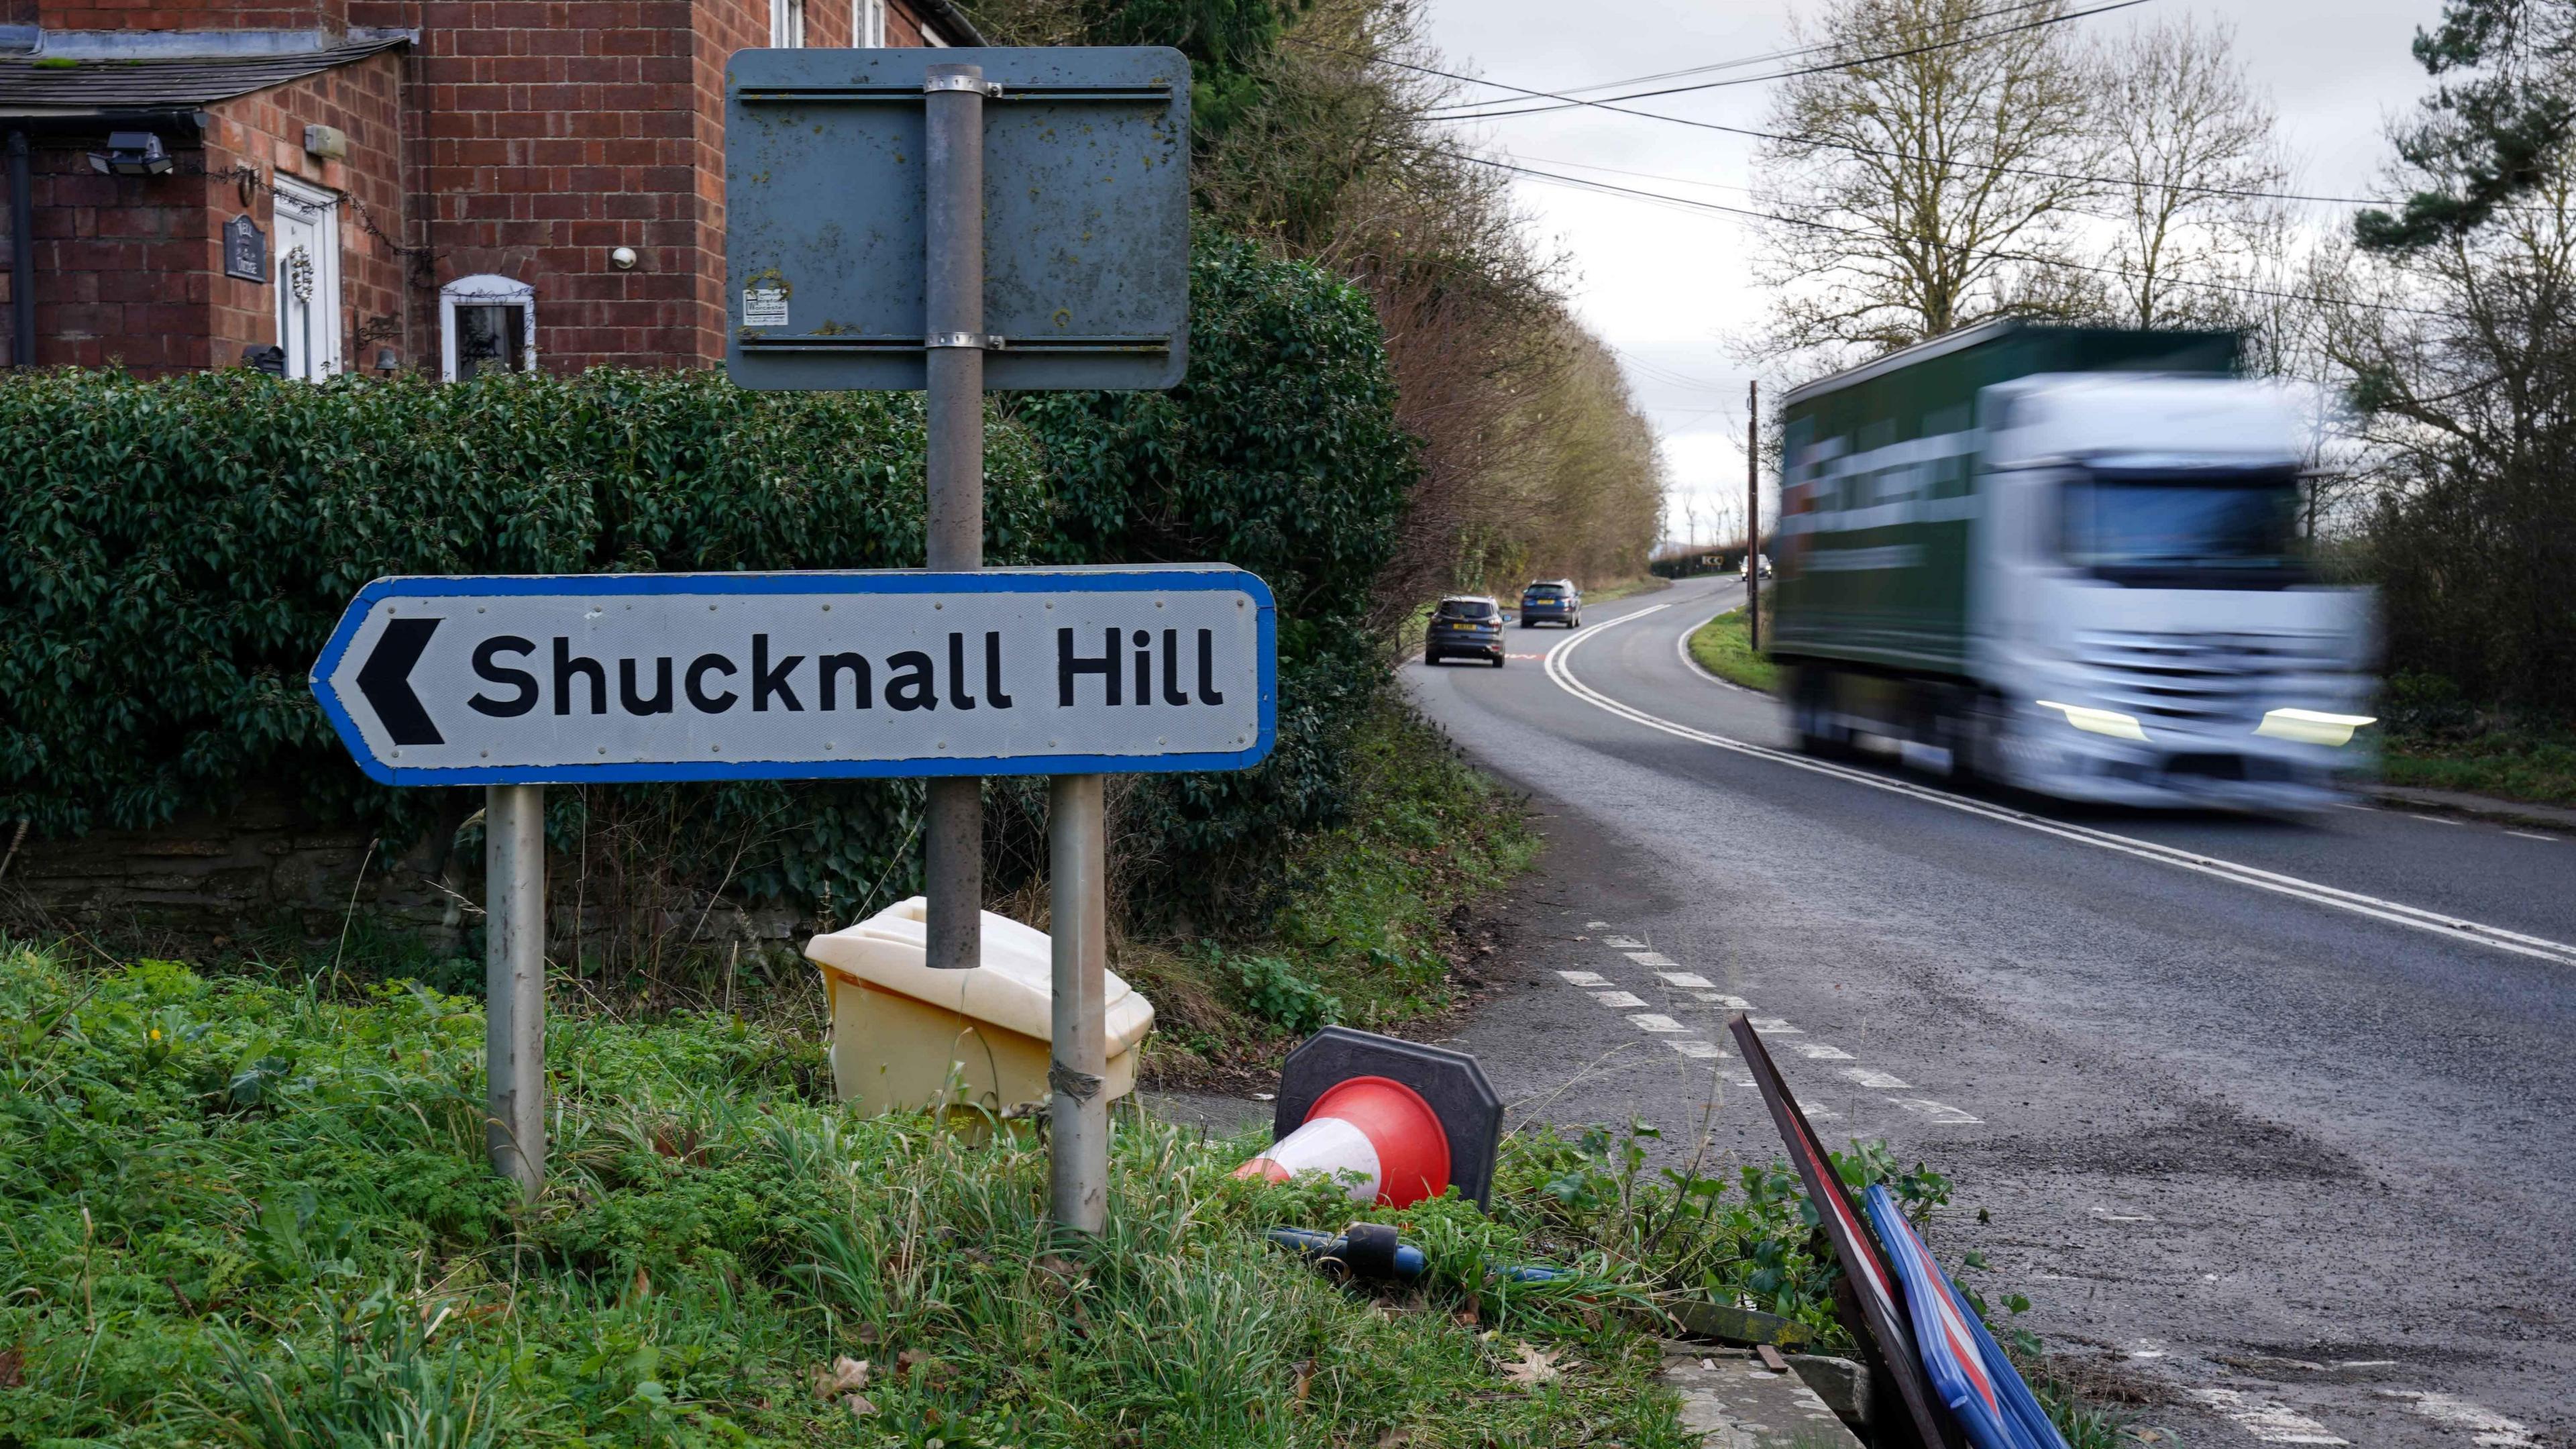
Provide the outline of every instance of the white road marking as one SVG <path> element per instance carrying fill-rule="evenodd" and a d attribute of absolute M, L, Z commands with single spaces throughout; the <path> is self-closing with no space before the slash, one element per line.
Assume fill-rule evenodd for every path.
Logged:
<path fill-rule="evenodd" d="M 1594 999 L 1603 1006 L 1618 1009 L 1640 1007 L 1646 1004 L 1642 998 L 1624 991 L 1609 991 L 1594 994 Z"/>
<path fill-rule="evenodd" d="M 1621 951 L 1640 950 L 1645 949 L 1646 943 L 1632 938 L 1616 935 L 1605 935 L 1602 939 L 1604 944 Z"/>
<path fill-rule="evenodd" d="M 1756 1032 L 1765 1035 L 1799 1035 L 1803 1033 L 1783 1019 L 1774 1017 L 1751 1018 L 1749 1023 Z"/>
<path fill-rule="evenodd" d="M 2258 1440 L 2269 1443 L 2346 1446 L 2350 1441 L 2330 1433 L 2322 1424 L 2272 1400 L 2252 1400 L 2237 1390 L 2218 1388 L 2195 1388 L 2187 1390 L 2188 1396 L 2236 1422 Z"/>
<path fill-rule="evenodd" d="M 2405 1401 L 2413 1411 L 2446 1427 L 2471 1432 L 2475 1444 L 2492 1449 L 2539 1449 L 2538 1441 L 2528 1427 L 2489 1409 L 2439 1392 L 2379 1389 L 2380 1397 Z"/>
<path fill-rule="evenodd" d="M 1661 953 L 1652 951 L 1632 951 L 1624 953 L 1633 962 L 1653 969 L 1677 968 L 1680 963 Z"/>
<path fill-rule="evenodd" d="M 1667 1040 L 1667 1045 L 1685 1057 L 1696 1059 L 1719 1059 L 1726 1055 L 1720 1047 L 1706 1040 L 1685 1038 Z"/>
<path fill-rule="evenodd" d="M 1548 652 L 1544 665 L 1550 678 L 1570 694 L 1609 713 L 1651 729 L 1718 748 L 1898 794 L 2046 834 L 2437 935 L 2562 964 L 2576 965 L 2576 945 L 2537 937 L 2141 839 L 2057 821 L 1924 786 L 1702 731 L 1635 709 L 1578 681 L 1569 670 L 1568 657 L 1601 631 L 1672 606 L 1658 605 L 1575 632 Z"/>
<path fill-rule="evenodd" d="M 1659 1014 L 1632 1014 L 1626 1019 L 1642 1031 L 1653 1033 L 1681 1033 L 1689 1029 L 1670 1016 Z"/>
<path fill-rule="evenodd" d="M 2155 1222 L 2152 1216 L 2141 1214 L 2125 1214 L 2115 1213 L 2106 1207 L 2098 1204 L 2089 1209 L 2090 1215 L 2100 1221 L 2126 1224 Z"/>
<path fill-rule="evenodd" d="M 1586 930 L 1602 930 L 1609 928 L 1610 922 L 1595 920 L 1586 922 Z"/>
<path fill-rule="evenodd" d="M 1853 1060 L 1851 1054 L 1837 1047 L 1815 1042 L 1791 1043 L 1792 1048 L 1805 1058 L 1812 1060 Z"/>
<path fill-rule="evenodd" d="M 1751 1004 L 1742 998 L 1727 994 L 1712 992 L 1693 992 L 1694 999 L 1701 1002 L 1722 1005 L 1731 1010 L 1749 1012 Z"/>
<path fill-rule="evenodd" d="M 2396 1367 L 2399 1362 L 2395 1360 L 2348 1360 L 2331 1363 L 2328 1368 L 2338 1371 L 2365 1368 L 2381 1368 Z"/>
<path fill-rule="evenodd" d="M 1675 971 L 1663 971 L 1656 974 L 1671 987 L 1707 989 L 1714 984 L 1703 976 L 1694 973 Z"/>
<path fill-rule="evenodd" d="M 2540 833 L 2508 829 L 2502 833 L 2519 838 L 2552 843 L 2556 843 L 2560 837 Z"/>
<path fill-rule="evenodd" d="M 2464 825 L 2466 823 L 2456 819 L 2415 812 L 2404 812 L 2414 819 L 2454 826 Z"/>
<path fill-rule="evenodd" d="M 1607 978 L 1591 972 L 1559 970 L 1555 973 L 1568 984 L 1584 988 L 1598 988 L 1607 987 L 1612 984 Z"/>
<path fill-rule="evenodd" d="M 1981 1124 L 1981 1119 L 1962 1110 L 1933 1100 L 1889 1097 L 1887 1101 L 1908 1111 L 1920 1114 L 1935 1123 L 1947 1125 Z"/>
<path fill-rule="evenodd" d="M 1840 1069 L 1839 1075 L 1861 1086 L 1884 1090 L 1891 1089 L 1908 1089 L 1911 1084 L 1884 1071 L 1856 1067 Z"/>

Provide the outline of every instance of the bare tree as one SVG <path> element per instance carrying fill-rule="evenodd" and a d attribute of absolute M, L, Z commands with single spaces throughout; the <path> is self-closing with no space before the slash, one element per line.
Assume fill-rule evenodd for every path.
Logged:
<path fill-rule="evenodd" d="M 2099 310 L 2098 277 L 2058 265 L 2074 256 L 2078 236 L 2069 209 L 2098 196 L 2097 88 L 2059 18 L 2057 0 L 1997 17 L 1983 0 L 1831 0 L 1820 19 L 1792 25 L 1800 43 L 1828 46 L 1827 55 L 1867 62 L 1790 78 L 1776 94 L 1767 130 L 1792 138 L 1762 147 L 1760 202 L 1779 221 L 1767 223 L 1756 275 L 1780 292 L 1760 352 L 1772 357 L 1885 351 L 2003 314 L 2066 316 Z"/>
<path fill-rule="evenodd" d="M 2095 56 L 2106 175 L 2118 182 L 2108 197 L 2119 231 L 2106 260 L 2117 302 L 2113 317 L 2123 325 L 2142 328 L 2243 324 L 2259 290 L 2250 284 L 2279 261 L 2289 241 L 2291 223 L 2281 202 L 2254 193 L 2279 190 L 2289 173 L 2276 145 L 2276 116 L 2268 99 L 2253 90 L 2233 50 L 2233 28 L 2224 22 L 2204 27 L 2186 14 L 2102 45 Z"/>

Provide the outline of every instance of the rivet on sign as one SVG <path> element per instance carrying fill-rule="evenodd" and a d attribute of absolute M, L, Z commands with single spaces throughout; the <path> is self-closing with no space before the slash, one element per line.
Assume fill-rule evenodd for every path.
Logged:
<path fill-rule="evenodd" d="M 711 752 L 716 752 L 720 751 L 720 744 L 711 744 L 710 747 Z"/>
<path fill-rule="evenodd" d="M 486 606 L 478 606 L 477 609 L 478 614 L 484 613 L 488 612 Z"/>
<path fill-rule="evenodd" d="M 490 752 L 487 748 L 480 752 L 482 758 L 489 758 Z"/>
<path fill-rule="evenodd" d="M 831 611 L 832 606 L 828 603 L 821 604 L 821 609 L 823 612 L 827 612 Z"/>
<path fill-rule="evenodd" d="M 709 607 L 711 613 L 717 611 L 718 605 L 711 603 Z"/>
<path fill-rule="evenodd" d="M 936 601 L 934 601 L 934 610 L 944 609 L 944 603 Z"/>
<path fill-rule="evenodd" d="M 1052 601 L 1046 601 L 1044 604 L 1044 608 L 1052 611 L 1053 605 Z"/>
<path fill-rule="evenodd" d="M 1158 610 L 1165 607 L 1165 601 L 1159 599 L 1155 601 L 1155 606 Z"/>
<path fill-rule="evenodd" d="M 608 752 L 605 746 L 599 746 L 597 752 L 602 755 L 608 754 Z"/>
<path fill-rule="evenodd" d="M 400 754 L 399 749 L 395 749 L 390 752 L 392 758 L 399 758 Z"/>

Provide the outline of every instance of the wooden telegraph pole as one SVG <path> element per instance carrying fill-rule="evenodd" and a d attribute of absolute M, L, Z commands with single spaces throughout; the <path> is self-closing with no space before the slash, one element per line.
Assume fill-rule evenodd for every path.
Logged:
<path fill-rule="evenodd" d="M 1747 609 L 1750 647 L 1759 651 L 1761 638 L 1760 587 L 1761 549 L 1758 474 L 1758 379 L 1748 383 L 1747 460 L 1747 498 L 1748 520 L 1746 575 L 1748 590 Z"/>

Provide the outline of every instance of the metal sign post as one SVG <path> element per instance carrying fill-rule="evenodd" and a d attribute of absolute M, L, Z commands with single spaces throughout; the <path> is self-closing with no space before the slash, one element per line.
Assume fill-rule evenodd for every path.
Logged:
<path fill-rule="evenodd" d="M 976 64 L 931 66 L 925 81 L 926 353 L 927 568 L 934 570 L 971 570 L 981 568 L 983 523 L 983 102 L 988 86 Z M 963 969 L 980 965 L 983 886 L 981 780 L 960 776 L 929 782 L 924 841 L 927 906 L 925 963 L 932 968 Z"/>
<path fill-rule="evenodd" d="M 1170 48 L 1068 48 L 975 50 L 743 51 L 732 58 L 727 83 L 727 256 L 736 308 L 727 369 L 737 384 L 770 388 L 927 388 L 928 568 L 962 572 L 982 565 L 982 396 L 985 388 L 1172 388 L 1186 366 L 1188 62 Z M 1107 1137 L 1103 1076 L 1106 864 L 1099 774 L 1061 774 L 1051 788 L 1050 867 L 1053 878 L 1053 1217 L 1066 1227 L 1095 1232 L 1104 1222 Z M 962 775 L 931 781 L 926 835 L 927 965 L 947 969 L 979 965 L 982 882 L 980 783 Z M 1150 664 L 1155 630 L 1134 632 L 1140 670 Z M 1178 690 L 1177 664 L 1166 643 L 1161 689 Z"/>

